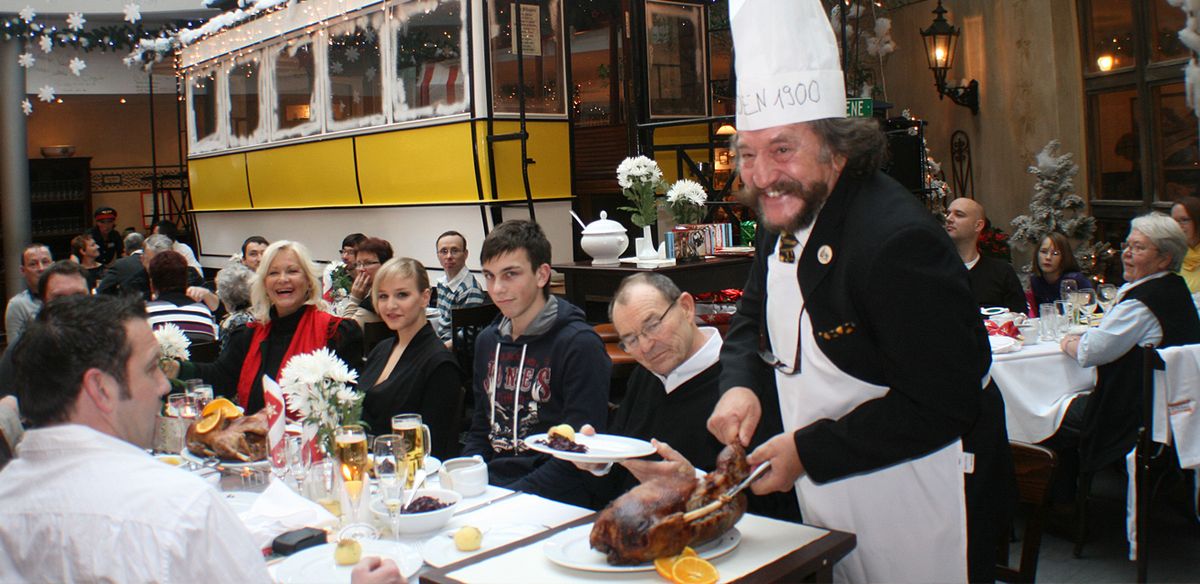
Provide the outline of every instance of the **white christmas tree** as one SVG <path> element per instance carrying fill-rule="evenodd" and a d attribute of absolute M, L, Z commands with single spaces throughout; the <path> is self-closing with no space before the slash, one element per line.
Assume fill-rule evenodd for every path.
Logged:
<path fill-rule="evenodd" d="M 1085 213 L 1085 201 L 1074 192 L 1073 178 L 1078 172 L 1078 165 L 1073 162 L 1071 153 L 1057 155 L 1060 144 L 1057 140 L 1052 140 L 1037 154 L 1035 165 L 1029 167 L 1028 172 L 1036 177 L 1034 192 L 1029 205 L 1029 214 L 1017 216 L 1012 222 L 1014 229 L 1011 239 L 1012 243 L 1036 250 L 1045 236 L 1052 232 L 1062 233 L 1073 243 L 1077 260 L 1083 270 L 1090 273 L 1097 257 L 1109 245 L 1103 244 L 1097 246 L 1090 243 L 1096 228 L 1095 219 Z"/>

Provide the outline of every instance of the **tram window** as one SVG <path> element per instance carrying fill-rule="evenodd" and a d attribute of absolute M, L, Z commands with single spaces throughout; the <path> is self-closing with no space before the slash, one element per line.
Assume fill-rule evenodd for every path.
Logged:
<path fill-rule="evenodd" d="M 217 79 L 215 70 L 206 72 L 200 72 L 190 77 L 191 106 L 193 137 L 194 142 L 198 145 L 202 142 L 210 141 L 216 137 L 217 131 Z"/>
<path fill-rule="evenodd" d="M 462 0 L 441 0 L 432 9 L 429 2 L 405 2 L 393 7 L 391 16 L 395 25 L 395 59 L 396 75 L 392 92 L 394 121 L 404 121 L 439 115 L 459 113 L 467 109 L 469 96 L 465 86 L 467 71 L 462 52 L 464 30 Z"/>
<path fill-rule="evenodd" d="M 380 41 L 380 31 L 383 20 L 383 11 L 376 11 L 370 14 L 331 26 L 328 30 L 328 47 L 327 72 L 329 83 L 329 101 L 326 105 L 329 131 L 372 125 L 383 124 L 382 71 Z"/>
<path fill-rule="evenodd" d="M 648 41 L 648 88 L 650 99 L 650 112 L 652 116 L 702 116 L 706 114 L 706 87 L 704 63 L 704 46 L 701 7 L 653 1 L 647 1 L 646 6 L 646 32 Z"/>
<path fill-rule="evenodd" d="M 516 12 L 521 17 L 523 42 L 519 45 L 524 58 L 525 105 L 527 113 L 565 114 L 564 83 L 562 68 L 562 25 L 560 0 L 533 0 L 520 3 L 502 2 L 493 3 L 491 34 L 490 38 L 493 81 L 493 108 L 497 113 L 517 113 L 519 109 L 519 90 L 517 59 L 517 47 L 513 42 L 513 7 L 519 6 Z"/>
<path fill-rule="evenodd" d="M 320 119 L 315 115 L 316 109 L 314 102 L 315 72 L 312 43 L 293 39 L 280 46 L 275 57 L 274 79 L 277 104 L 276 111 L 276 132 L 273 139 L 312 135 L 320 131 Z"/>
<path fill-rule="evenodd" d="M 253 143 L 258 137 L 261 119 L 259 108 L 259 87 L 261 70 L 259 55 L 242 60 L 236 61 L 229 71 L 230 123 L 231 146 L 239 146 Z"/>

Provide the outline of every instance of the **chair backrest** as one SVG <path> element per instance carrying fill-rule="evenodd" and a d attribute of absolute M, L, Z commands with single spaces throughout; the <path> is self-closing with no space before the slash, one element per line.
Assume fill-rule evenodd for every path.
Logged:
<path fill-rule="evenodd" d="M 1035 579 L 1041 538 L 1050 499 L 1050 488 L 1057 462 L 1054 452 L 1044 447 L 1014 441 L 1010 441 L 1018 491 L 1018 500 L 1028 513 L 1022 540 L 1022 546 L 1018 567 L 1008 565 L 1008 543 L 1006 538 L 1001 543 L 1001 563 L 997 567 L 997 579 L 1006 582 L 1033 583 Z"/>
<path fill-rule="evenodd" d="M 461 308 L 454 308 L 451 312 L 451 316 L 452 328 L 457 329 L 461 327 L 484 327 L 490 324 L 500 312 L 497 306 L 489 302 L 483 304 Z"/>

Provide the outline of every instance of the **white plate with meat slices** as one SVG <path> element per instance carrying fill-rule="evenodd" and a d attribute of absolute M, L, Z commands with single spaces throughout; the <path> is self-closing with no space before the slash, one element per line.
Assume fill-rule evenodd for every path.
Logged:
<path fill-rule="evenodd" d="M 559 565 L 576 570 L 599 572 L 632 572 L 653 571 L 655 568 L 652 562 L 634 565 L 611 565 L 607 562 L 605 554 L 591 548 L 589 540 L 593 524 L 588 524 L 562 531 L 544 542 L 543 551 L 549 560 Z M 726 554 L 733 550 L 741 541 L 740 531 L 735 527 L 716 538 L 694 549 L 698 556 L 706 560 L 711 560 Z"/>
<path fill-rule="evenodd" d="M 655 454 L 656 450 L 650 442 L 625 436 L 604 434 L 587 435 L 577 433 L 573 442 L 586 448 L 586 452 L 576 452 L 550 447 L 548 435 L 543 433 L 528 436 L 523 440 L 530 449 L 572 462 L 606 464 Z"/>

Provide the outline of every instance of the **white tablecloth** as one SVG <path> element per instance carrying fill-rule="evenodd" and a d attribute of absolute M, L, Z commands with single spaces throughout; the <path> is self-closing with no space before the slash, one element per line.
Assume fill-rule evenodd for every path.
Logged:
<path fill-rule="evenodd" d="M 1083 368 L 1073 359 L 1061 352 L 1058 342 L 1044 342 L 1026 346 L 1017 352 L 993 355 L 991 375 L 1004 397 L 1008 435 L 1010 439 L 1030 443 L 1037 443 L 1052 436 L 1059 426 L 1070 402 L 1077 395 L 1091 391 L 1096 383 L 1096 368 Z"/>

